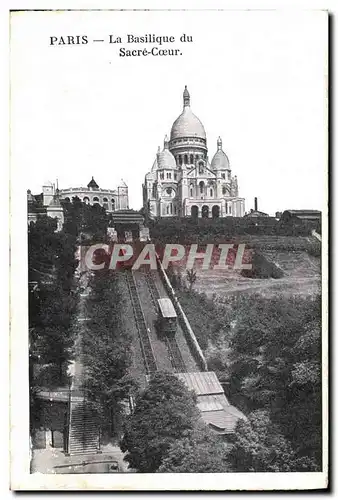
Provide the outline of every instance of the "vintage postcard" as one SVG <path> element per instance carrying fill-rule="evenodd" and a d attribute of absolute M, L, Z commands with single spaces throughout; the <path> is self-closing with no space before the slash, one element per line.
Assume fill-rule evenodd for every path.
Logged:
<path fill-rule="evenodd" d="M 325 489 L 328 481 L 328 330 L 327 309 L 328 167 L 328 15 L 326 11 L 182 10 L 12 10 L 10 17 L 11 253 L 11 486 L 13 490 L 267 490 Z"/>

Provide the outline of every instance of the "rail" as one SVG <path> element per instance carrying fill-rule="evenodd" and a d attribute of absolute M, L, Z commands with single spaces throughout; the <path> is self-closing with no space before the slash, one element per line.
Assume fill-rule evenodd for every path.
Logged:
<path fill-rule="evenodd" d="M 146 323 L 140 301 L 139 296 L 134 278 L 131 271 L 127 270 L 125 273 L 130 294 L 134 313 L 135 320 L 139 334 L 140 341 L 142 353 L 144 360 L 147 373 L 148 375 L 157 371 L 157 367 L 156 362 L 147 328 Z"/>
<path fill-rule="evenodd" d="M 166 337 L 166 344 L 172 366 L 175 372 L 181 373 L 186 372 L 186 367 L 180 350 L 178 346 L 175 338 Z M 152 301 L 156 308 L 158 307 L 157 301 L 160 297 L 160 294 L 154 280 L 154 276 L 152 273 L 155 271 L 146 271 L 145 276 L 146 282 L 149 289 Z"/>
<path fill-rule="evenodd" d="M 178 346 L 175 338 L 166 337 L 166 343 L 170 358 L 171 363 L 173 368 L 175 372 L 179 373 L 183 373 L 186 372 L 186 367 L 180 350 Z"/>

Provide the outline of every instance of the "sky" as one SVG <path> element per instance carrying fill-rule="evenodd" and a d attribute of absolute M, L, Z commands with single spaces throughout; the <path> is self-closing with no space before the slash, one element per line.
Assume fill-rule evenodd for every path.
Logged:
<path fill-rule="evenodd" d="M 190 93 L 192 111 L 200 118 L 205 128 L 210 162 L 216 150 L 217 137 L 222 136 L 224 150 L 228 155 L 233 175 L 237 175 L 240 196 L 245 198 L 247 212 L 254 206 L 254 197 L 258 197 L 258 208 L 270 214 L 287 209 L 323 209 L 326 201 L 327 161 L 327 89 L 327 20 L 325 12 L 313 11 L 165 11 L 19 12 L 12 14 L 11 31 L 11 139 L 12 183 L 19 184 L 23 198 L 27 189 L 39 194 L 45 182 L 58 180 L 60 188 L 86 186 L 93 175 L 100 187 L 114 189 L 122 179 L 129 185 L 129 205 L 138 210 L 142 205 L 142 184 L 146 173 L 151 169 L 158 148 L 182 109 L 182 93 L 186 84 Z M 179 49 L 180 56 L 119 57 L 120 47 L 130 50 L 158 47 L 158 44 L 126 43 L 127 35 L 142 36 L 149 33 L 158 36 L 175 36 L 175 43 L 164 43 L 160 48 Z M 87 36 L 88 44 L 59 45 L 60 38 Z M 109 35 L 122 38 L 122 43 L 109 43 Z M 182 34 L 192 37 L 193 42 L 180 42 Z M 54 45 L 50 45 L 50 36 L 57 39 Z"/>

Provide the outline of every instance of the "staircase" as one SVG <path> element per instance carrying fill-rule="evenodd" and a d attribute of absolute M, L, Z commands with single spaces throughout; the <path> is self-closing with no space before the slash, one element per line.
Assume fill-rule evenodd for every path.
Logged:
<path fill-rule="evenodd" d="M 100 433 L 97 415 L 94 409 L 82 398 L 78 397 L 75 397 L 71 399 L 70 409 L 69 445 L 68 450 L 69 455 L 76 455 L 92 453 L 98 453 L 100 449 Z"/>

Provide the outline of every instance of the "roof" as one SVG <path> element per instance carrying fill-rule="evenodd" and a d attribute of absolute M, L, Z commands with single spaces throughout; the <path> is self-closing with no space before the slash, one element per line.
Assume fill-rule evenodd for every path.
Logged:
<path fill-rule="evenodd" d="M 183 100 L 184 106 L 183 111 L 179 117 L 175 121 L 172 126 L 170 139 L 173 140 L 177 138 L 184 137 L 197 137 L 202 138 L 206 141 L 206 135 L 205 130 L 201 122 L 197 116 L 191 111 L 190 104 L 190 96 L 186 87 L 183 94 Z"/>
<path fill-rule="evenodd" d="M 157 163 L 158 169 L 176 169 L 177 167 L 175 159 L 173 155 L 169 150 L 167 146 L 157 155 Z"/>
<path fill-rule="evenodd" d="M 269 214 L 256 210 L 251 210 L 250 212 L 244 215 L 244 217 L 253 217 L 251 218 L 260 217 L 269 217 Z"/>
<path fill-rule="evenodd" d="M 215 170 L 218 169 L 230 169 L 229 160 L 227 156 L 223 150 L 222 149 L 222 141 L 220 137 L 219 137 L 217 141 L 217 150 L 211 162 L 211 168 Z"/>
<path fill-rule="evenodd" d="M 144 222 L 144 218 L 142 214 L 139 212 L 135 210 L 129 209 L 125 209 L 127 210 L 121 210 L 113 212 L 112 217 L 113 223 L 117 224 L 132 223 L 139 224 Z"/>
<path fill-rule="evenodd" d="M 126 183 L 123 179 L 121 179 L 118 187 L 128 187 Z"/>
<path fill-rule="evenodd" d="M 174 317 L 176 319 L 177 315 L 173 305 L 170 299 L 168 298 L 161 298 L 157 300 L 163 317 L 170 318 Z"/>
<path fill-rule="evenodd" d="M 195 372 L 191 373 L 177 373 L 176 375 L 187 385 L 190 390 L 194 390 L 198 396 L 203 395 L 224 394 L 223 389 L 215 373 L 216 372 Z"/>
<path fill-rule="evenodd" d="M 92 177 L 91 181 L 88 183 L 87 187 L 89 188 L 98 189 L 99 187 L 97 183 L 96 182 L 93 177 Z"/>
<path fill-rule="evenodd" d="M 177 138 L 194 137 L 198 137 L 206 140 L 206 135 L 204 127 L 198 117 L 191 111 L 190 107 L 185 107 L 183 111 L 179 117 L 175 121 L 172 126 L 170 139 L 173 140 Z"/>
<path fill-rule="evenodd" d="M 203 421 L 208 425 L 216 432 L 222 434 L 226 434 L 233 433 L 235 429 L 238 419 L 246 419 L 245 415 L 239 410 L 230 404 L 224 393 L 223 389 L 215 373 L 213 372 L 196 372 L 194 373 L 180 373 L 176 374 L 186 385 L 190 390 L 194 390 L 197 395 L 197 406 L 200 410 Z"/>
<path fill-rule="evenodd" d="M 229 406 L 229 403 L 224 393 L 223 394 L 209 395 L 202 395 L 198 396 L 198 408 L 199 408 L 201 412 L 215 411 L 222 410 L 225 406 Z"/>
<path fill-rule="evenodd" d="M 202 417 L 205 423 L 211 427 L 212 429 L 221 434 L 230 434 L 234 432 L 239 419 L 248 420 L 243 413 L 233 406 L 229 405 L 222 409 L 224 410 L 216 411 L 207 411 L 202 413 Z"/>
<path fill-rule="evenodd" d="M 321 211 L 317 210 L 311 210 L 305 209 L 303 210 L 285 210 L 282 215 L 282 217 L 286 215 L 287 216 L 292 216 L 296 217 L 300 219 L 309 219 L 307 220 L 314 219 L 320 219 L 321 217 Z"/>

